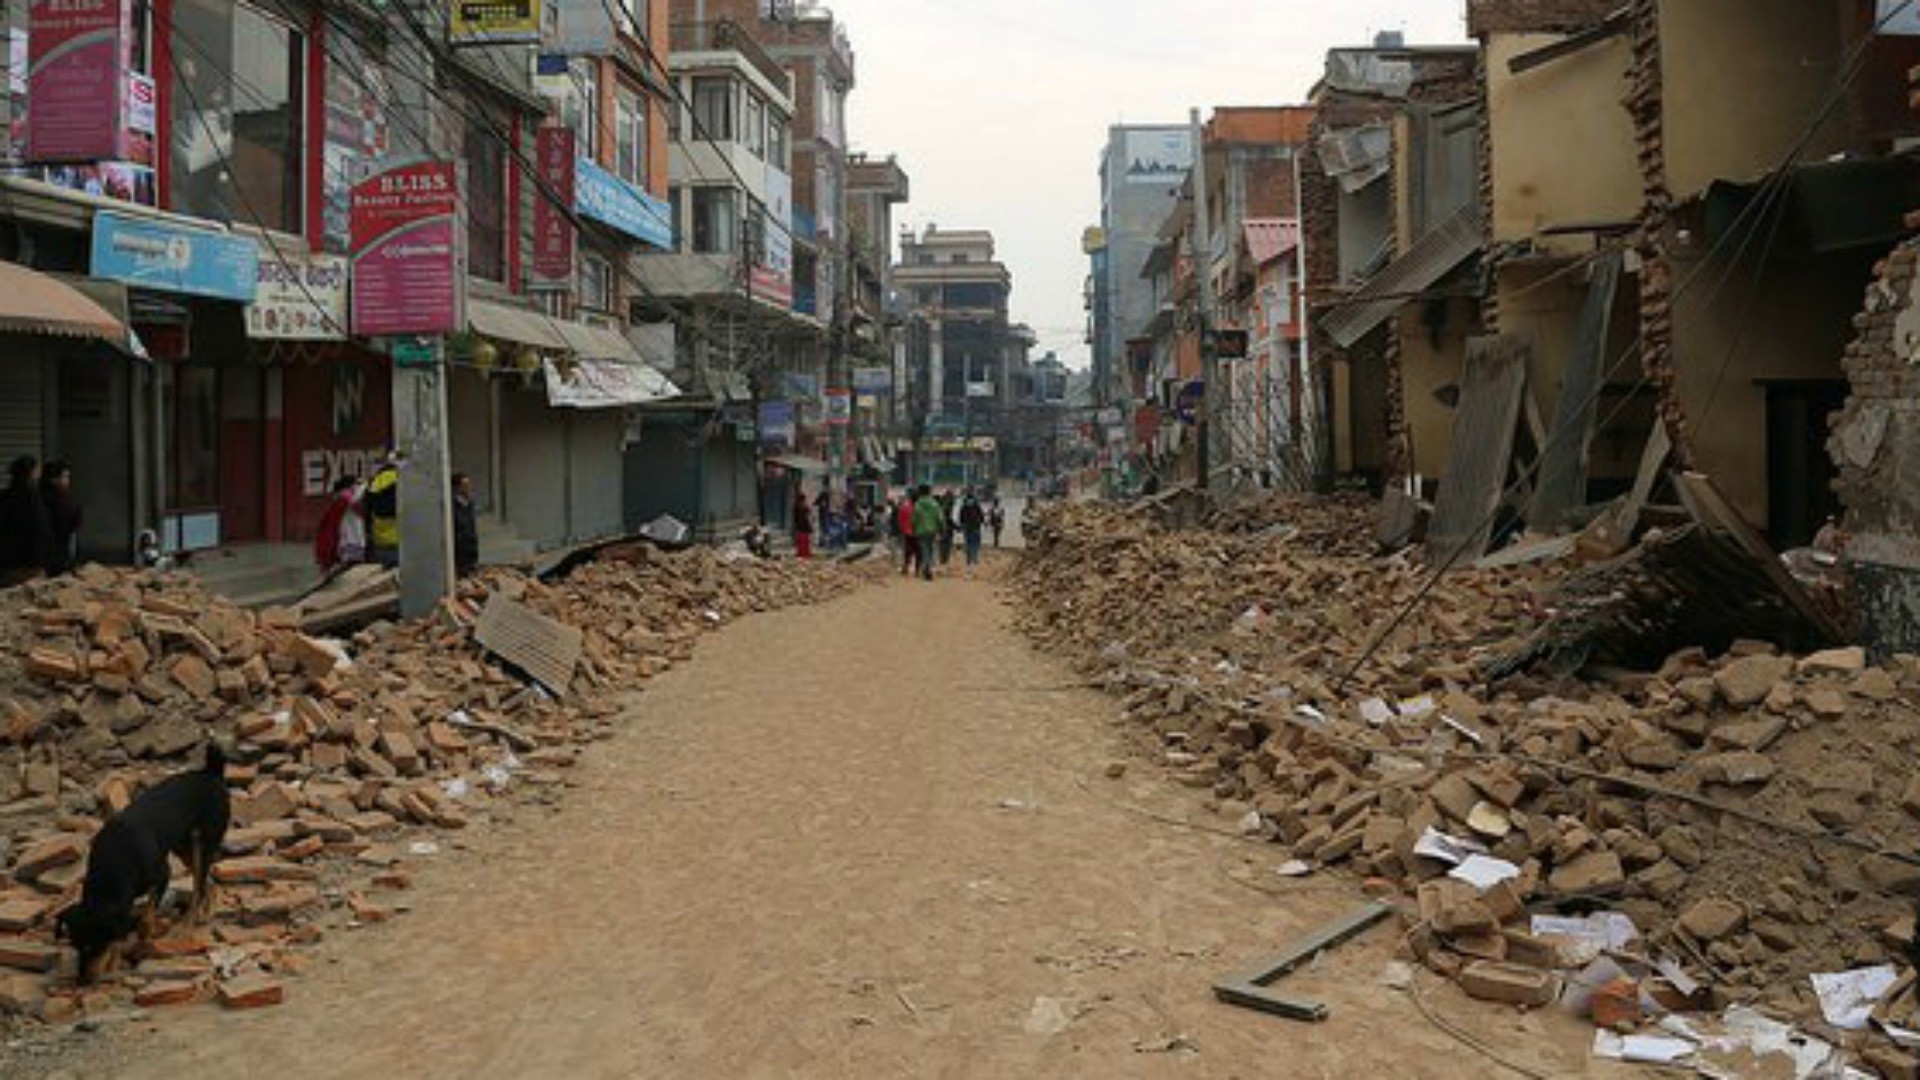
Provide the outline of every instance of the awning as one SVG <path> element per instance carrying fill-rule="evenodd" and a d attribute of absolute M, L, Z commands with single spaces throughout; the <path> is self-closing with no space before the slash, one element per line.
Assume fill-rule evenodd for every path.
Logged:
<path fill-rule="evenodd" d="M 768 464 L 784 468 L 804 474 L 823 475 L 831 471 L 828 463 L 820 459 L 796 454 L 771 457 L 766 459 Z"/>
<path fill-rule="evenodd" d="M 129 351 L 129 331 L 124 322 L 114 317 L 101 305 L 72 286 L 53 277 L 11 262 L 0 262 L 0 330 L 18 333 L 96 340 Z"/>
<path fill-rule="evenodd" d="M 1484 241 L 1478 208 L 1471 204 L 1421 238 L 1407 254 L 1390 263 L 1345 300 L 1328 310 L 1320 324 L 1331 340 L 1342 349 L 1350 347 L 1481 249 Z"/>
<path fill-rule="evenodd" d="M 558 326 L 562 321 L 543 313 L 469 297 L 466 306 L 469 327 L 475 332 L 504 341 L 557 352 L 571 350 L 571 345 Z"/>
<path fill-rule="evenodd" d="M 678 397 L 679 390 L 656 370 L 642 363 L 595 359 L 582 359 L 557 362 L 551 359 L 543 361 L 549 404 L 555 407 L 590 409 L 632 406 Z"/>
<path fill-rule="evenodd" d="M 1263 266 L 1294 250 L 1298 244 L 1299 227 L 1297 223 L 1291 220 L 1269 219 L 1255 219 L 1246 221 L 1244 228 L 1245 239 L 1250 256 L 1256 266 Z"/>

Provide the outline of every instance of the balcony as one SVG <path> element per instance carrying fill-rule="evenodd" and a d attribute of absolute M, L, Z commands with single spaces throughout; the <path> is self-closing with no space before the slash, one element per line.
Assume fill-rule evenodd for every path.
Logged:
<path fill-rule="evenodd" d="M 783 93 L 791 96 L 792 88 L 786 71 L 743 27 L 731 20 L 673 23 L 670 28 L 671 51 L 675 54 L 694 52 L 735 52 L 745 58 L 750 65 Z"/>

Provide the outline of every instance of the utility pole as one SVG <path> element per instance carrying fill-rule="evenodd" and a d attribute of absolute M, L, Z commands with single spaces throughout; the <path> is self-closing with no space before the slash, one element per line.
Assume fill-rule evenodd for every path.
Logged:
<path fill-rule="evenodd" d="M 392 369 L 392 401 L 400 464 L 399 503 L 401 616 L 407 618 L 426 616 L 452 591 L 453 573 L 450 478 L 448 457 L 446 344 L 443 336 L 410 341 L 397 349 Z"/>
<path fill-rule="evenodd" d="M 1202 491 L 1212 490 L 1213 424 L 1216 401 L 1220 400 L 1213 322 L 1216 304 L 1211 276 L 1211 251 L 1209 198 L 1203 128 L 1200 109 L 1189 110 L 1193 161 L 1189 181 L 1193 190 L 1194 219 L 1189 234 L 1197 288 L 1203 398 L 1197 429 L 1199 483 Z"/>

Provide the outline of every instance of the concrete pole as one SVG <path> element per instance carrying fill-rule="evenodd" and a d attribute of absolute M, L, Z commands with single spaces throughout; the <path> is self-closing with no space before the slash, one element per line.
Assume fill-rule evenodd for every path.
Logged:
<path fill-rule="evenodd" d="M 1216 458 L 1214 414 L 1218 403 L 1224 400 L 1219 386 L 1213 332 L 1216 303 L 1211 276 L 1210 209 L 1204 138 L 1200 109 L 1194 107 L 1190 112 L 1190 129 L 1194 157 L 1189 179 L 1193 190 L 1194 220 L 1189 234 L 1198 293 L 1200 342 L 1204 397 L 1197 431 L 1198 441 L 1199 484 L 1202 491 L 1210 491 L 1213 487 L 1211 472 Z"/>
<path fill-rule="evenodd" d="M 394 362 L 392 377 L 392 399 L 397 448 L 401 456 L 399 494 L 401 615 L 407 619 L 427 615 L 451 592 L 453 580 L 450 474 L 448 455 L 447 396 L 444 338 L 433 339 L 430 365 L 412 366 Z"/>

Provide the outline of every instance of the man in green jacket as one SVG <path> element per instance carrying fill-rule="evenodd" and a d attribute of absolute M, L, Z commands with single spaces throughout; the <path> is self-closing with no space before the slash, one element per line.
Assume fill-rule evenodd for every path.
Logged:
<path fill-rule="evenodd" d="M 933 497 L 930 485 L 922 484 L 919 488 L 913 511 L 913 530 L 921 553 L 920 560 L 921 577 L 925 580 L 933 580 L 933 553 L 939 537 L 945 525 L 946 513 L 941 503 Z"/>

